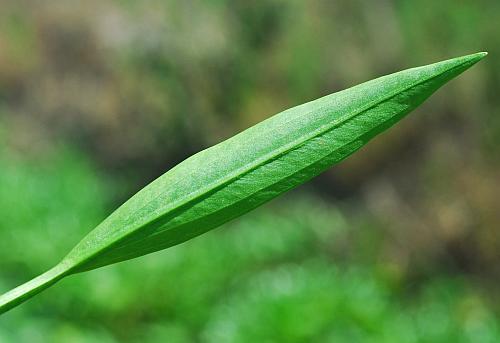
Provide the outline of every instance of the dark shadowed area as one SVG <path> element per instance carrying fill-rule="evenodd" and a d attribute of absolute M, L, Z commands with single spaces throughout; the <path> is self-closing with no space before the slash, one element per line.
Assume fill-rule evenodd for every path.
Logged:
<path fill-rule="evenodd" d="M 0 342 L 430 342 L 500 342 L 500 204 L 500 64 L 500 1 L 404 0 L 274 1 L 113 1 L 109 0 L 65 1 L 6 0 L 0 1 L 0 294 L 51 267 L 109 213 L 139 189 L 187 157 L 285 109 L 388 73 L 479 51 L 488 51 L 490 56 L 445 87 L 402 122 L 339 165 L 310 182 L 239 219 L 177 247 L 120 264 L 71 277 L 0 318 Z"/>

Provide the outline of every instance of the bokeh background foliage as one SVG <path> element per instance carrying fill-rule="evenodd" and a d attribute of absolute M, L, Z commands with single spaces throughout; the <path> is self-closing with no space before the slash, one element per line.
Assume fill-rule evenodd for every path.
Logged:
<path fill-rule="evenodd" d="M 340 165 L 305 186 L 240 219 L 176 248 L 71 278 L 0 318 L 0 342 L 311 342 L 497 342 L 500 338 L 500 302 L 497 284 L 500 280 L 500 212 L 497 197 L 500 192 L 500 97 L 499 1 L 296 1 L 84 1 L 1 1 L 0 7 L 0 293 L 49 268 L 87 232 L 138 189 L 192 153 L 217 142 L 281 110 L 389 72 L 487 49 L 489 57 L 439 92 L 411 116 Z"/>

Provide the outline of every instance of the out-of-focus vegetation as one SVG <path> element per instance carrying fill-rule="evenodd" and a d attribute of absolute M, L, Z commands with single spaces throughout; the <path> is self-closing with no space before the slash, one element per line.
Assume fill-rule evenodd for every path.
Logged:
<path fill-rule="evenodd" d="M 3 317 L 0 323 L 0 342 L 9 342 L 189 342 L 200 340 L 210 342 L 248 342 L 265 341 L 288 342 L 323 341 L 428 342 L 493 342 L 500 337 L 500 324 L 485 297 L 462 276 L 440 275 L 420 283 L 408 283 L 396 265 L 373 259 L 375 252 L 381 250 L 382 239 L 379 225 L 364 218 L 349 218 L 347 208 L 339 209 L 323 201 L 297 192 L 214 232 L 180 246 L 136 260 L 72 277 Z M 2 288 L 7 288 L 49 266 L 102 217 L 109 202 L 110 183 L 103 181 L 83 157 L 67 151 L 58 151 L 44 163 L 3 157 L 0 175 L 2 232 L 0 255 L 2 262 Z"/>
<path fill-rule="evenodd" d="M 111 1 L 49 2 L 8 0 L 0 2 L 0 292 L 12 288 L 51 266 L 90 229 L 137 189 L 185 157 L 283 109 L 386 73 L 484 49 L 491 53 L 485 61 L 448 86 L 403 123 L 309 185 L 229 225 L 177 247 L 147 257 L 70 278 L 0 319 L 0 342 L 52 342 L 263 341 L 498 342 L 500 335 L 498 284 L 500 280 L 500 211 L 496 195 L 500 194 L 500 97 L 500 35 L 500 2 L 496 1 L 299 1 Z"/>

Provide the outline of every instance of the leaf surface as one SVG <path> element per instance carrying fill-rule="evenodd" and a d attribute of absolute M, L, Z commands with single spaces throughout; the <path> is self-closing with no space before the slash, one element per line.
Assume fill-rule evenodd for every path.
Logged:
<path fill-rule="evenodd" d="M 23 289 L 28 283 L 0 297 L 0 313 L 16 305 L 64 276 L 96 268 L 140 256 L 178 244 L 199 235 L 247 212 L 292 188 L 303 183 L 344 159 L 364 145 L 372 138 L 395 123 L 420 104 L 441 86 L 483 58 L 486 53 L 477 53 L 387 75 L 284 111 L 212 147 L 195 154 L 164 174 L 137 193 L 115 211 L 81 241 L 46 278 L 46 283 L 39 281 Z"/>

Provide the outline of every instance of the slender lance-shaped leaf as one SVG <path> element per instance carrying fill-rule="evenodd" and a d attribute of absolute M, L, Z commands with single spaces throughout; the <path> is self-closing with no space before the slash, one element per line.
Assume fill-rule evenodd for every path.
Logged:
<path fill-rule="evenodd" d="M 442 85 L 464 71 L 484 57 L 487 53 L 477 53 L 417 68 L 410 69 L 375 79 L 284 111 L 246 130 L 223 142 L 190 157 L 151 183 L 128 200 L 85 237 L 56 267 L 27 283 L 16 288 L 0 297 L 0 314 L 17 305 L 66 276 L 137 257 L 176 245 L 201 234 L 245 213 L 286 191 L 305 182 L 359 149 L 373 137 L 391 126 L 420 104 Z"/>

